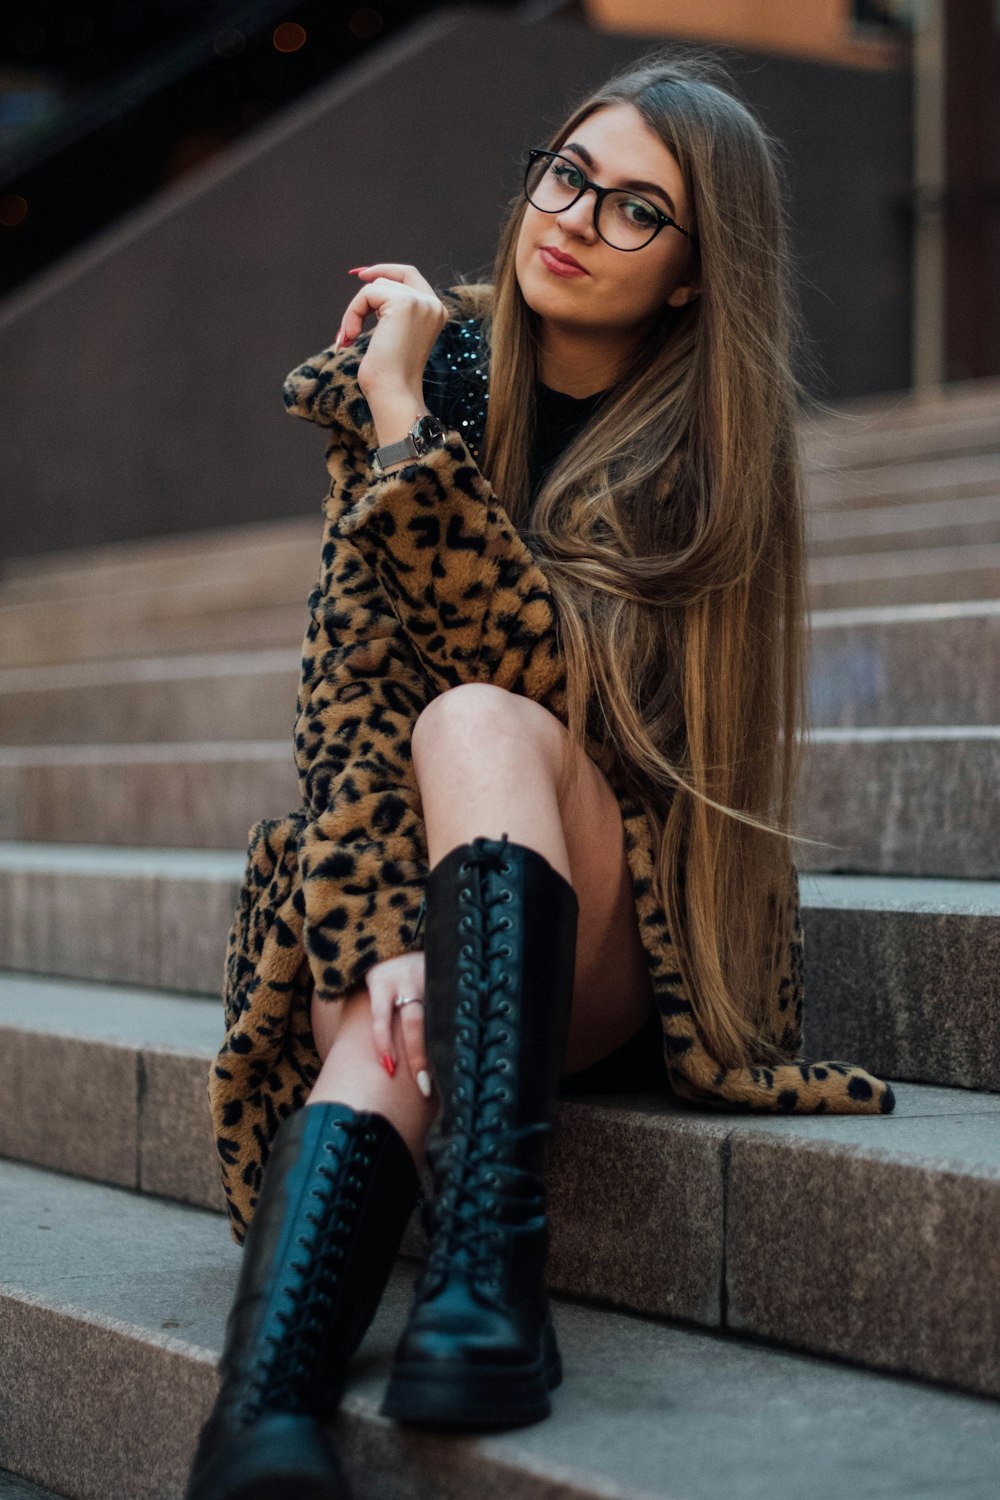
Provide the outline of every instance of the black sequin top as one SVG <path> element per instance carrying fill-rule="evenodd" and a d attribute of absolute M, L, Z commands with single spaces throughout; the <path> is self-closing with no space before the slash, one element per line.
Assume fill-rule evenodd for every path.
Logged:
<path fill-rule="evenodd" d="M 481 335 L 481 318 L 473 317 L 447 323 L 432 351 L 424 373 L 424 392 L 428 407 L 447 427 L 461 432 L 473 457 L 478 463 L 485 427 L 489 389 L 488 353 Z M 579 399 L 536 382 L 536 386 L 537 416 L 535 440 L 529 459 L 532 498 L 537 492 L 541 479 L 590 416 L 606 393 L 601 391 Z"/>

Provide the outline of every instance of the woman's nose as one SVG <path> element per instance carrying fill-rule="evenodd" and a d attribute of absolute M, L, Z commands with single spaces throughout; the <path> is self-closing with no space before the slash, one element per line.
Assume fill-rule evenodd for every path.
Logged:
<path fill-rule="evenodd" d="M 576 202 L 559 212 L 556 216 L 559 225 L 579 235 L 594 235 L 594 198 L 591 190 L 587 190 Z"/>

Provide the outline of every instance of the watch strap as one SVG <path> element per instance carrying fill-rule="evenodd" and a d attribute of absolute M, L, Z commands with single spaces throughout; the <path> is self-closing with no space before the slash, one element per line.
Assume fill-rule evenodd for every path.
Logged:
<path fill-rule="evenodd" d="M 390 444 L 381 445 L 370 453 L 370 464 L 379 475 L 387 467 L 402 459 L 419 457 L 443 436 L 445 430 L 442 423 L 434 416 L 423 412 L 415 421 L 409 432 L 401 439 Z"/>

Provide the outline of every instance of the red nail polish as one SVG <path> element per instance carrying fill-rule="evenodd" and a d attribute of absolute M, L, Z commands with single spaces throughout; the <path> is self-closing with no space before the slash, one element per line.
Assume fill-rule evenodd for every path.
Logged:
<path fill-rule="evenodd" d="M 383 1066 L 389 1074 L 390 1077 L 394 1076 L 395 1070 L 395 1064 L 390 1054 L 383 1052 L 381 1060 Z"/>
<path fill-rule="evenodd" d="M 353 274 L 368 269 L 364 266 L 353 268 L 349 268 L 348 274 Z"/>

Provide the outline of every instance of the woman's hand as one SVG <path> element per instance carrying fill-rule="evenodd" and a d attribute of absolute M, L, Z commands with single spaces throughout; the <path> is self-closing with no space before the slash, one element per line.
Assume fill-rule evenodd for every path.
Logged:
<path fill-rule="evenodd" d="M 357 372 L 357 383 L 369 402 L 389 403 L 411 396 L 423 407 L 423 377 L 429 355 L 450 314 L 425 278 L 411 264 L 383 263 L 355 269 L 366 283 L 346 307 L 341 324 L 342 343 L 349 344 L 360 334 L 365 318 L 374 311 L 378 321 Z"/>
<path fill-rule="evenodd" d="M 425 957 L 423 951 L 412 951 L 374 965 L 366 972 L 365 979 L 371 1001 L 375 1052 L 382 1066 L 387 1055 L 393 1062 L 389 1073 L 394 1073 L 397 1060 L 392 1037 L 395 998 L 400 995 L 424 997 L 425 991 Z M 411 1003 L 399 1008 L 400 1024 L 408 1068 L 421 1091 L 428 1099 L 431 1095 L 431 1082 L 424 1038 L 424 1004 Z"/>

